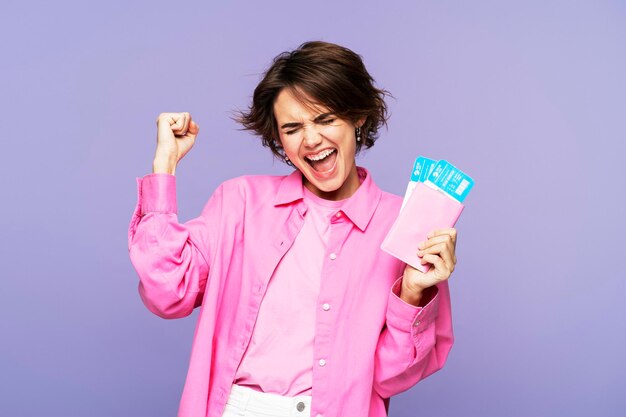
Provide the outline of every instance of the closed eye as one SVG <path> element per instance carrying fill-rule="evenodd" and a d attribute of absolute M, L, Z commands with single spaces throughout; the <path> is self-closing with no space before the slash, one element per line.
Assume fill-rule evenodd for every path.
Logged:
<path fill-rule="evenodd" d="M 329 114 L 322 114 L 315 119 L 314 122 L 323 125 L 329 125 L 336 121 L 336 118 L 330 117 L 329 118 Z M 282 124 L 282 128 L 291 127 L 297 127 L 293 129 L 288 131 L 283 132 L 287 135 L 291 135 L 297 132 L 300 128 L 299 123 L 288 123 L 283 125 Z"/>

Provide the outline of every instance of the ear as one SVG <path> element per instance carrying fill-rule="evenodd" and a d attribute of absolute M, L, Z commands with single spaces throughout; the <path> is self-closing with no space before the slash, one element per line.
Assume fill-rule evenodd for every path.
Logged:
<path fill-rule="evenodd" d="M 366 117 L 361 117 L 363 118 L 358 119 L 355 124 L 355 127 L 362 127 L 366 120 Z"/>

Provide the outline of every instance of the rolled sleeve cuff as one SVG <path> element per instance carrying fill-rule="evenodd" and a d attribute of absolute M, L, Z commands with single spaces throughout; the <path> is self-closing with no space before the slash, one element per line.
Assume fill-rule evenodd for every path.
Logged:
<path fill-rule="evenodd" d="M 138 194 L 140 202 L 141 215 L 152 212 L 169 213 L 177 213 L 176 186 L 175 176 L 170 174 L 162 173 L 153 173 L 144 176 L 143 178 L 136 178 Z"/>
<path fill-rule="evenodd" d="M 400 329 L 410 332 L 415 336 L 427 329 L 435 320 L 437 316 L 439 300 L 438 294 L 439 290 L 435 285 L 434 293 L 430 295 L 430 301 L 423 307 L 418 307 L 407 303 L 400 298 L 400 292 L 402 281 L 402 276 L 396 280 L 391 289 L 389 297 L 387 312 L 387 324 Z"/>

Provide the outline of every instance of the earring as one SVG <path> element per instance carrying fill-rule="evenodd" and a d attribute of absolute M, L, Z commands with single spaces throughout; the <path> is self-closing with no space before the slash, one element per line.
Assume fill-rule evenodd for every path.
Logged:
<path fill-rule="evenodd" d="M 362 128 L 358 127 L 356 129 L 356 138 L 357 142 L 360 142 L 361 140 L 361 129 Z"/>
<path fill-rule="evenodd" d="M 280 144 L 277 140 L 274 140 L 274 145 L 278 150 L 280 154 L 282 154 L 283 161 L 288 165 L 290 166 L 294 166 L 293 164 L 285 153 L 284 150 Z"/>

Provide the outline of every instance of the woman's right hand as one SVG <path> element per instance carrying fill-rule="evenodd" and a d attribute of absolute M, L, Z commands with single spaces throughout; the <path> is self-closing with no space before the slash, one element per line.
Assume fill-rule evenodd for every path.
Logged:
<path fill-rule="evenodd" d="M 182 112 L 180 113 L 161 113 L 157 119 L 157 147 L 155 157 L 153 163 L 153 173 L 166 173 L 174 175 L 177 164 L 187 153 L 192 147 L 199 131 L 199 127 L 193 120 L 189 112 Z"/>

